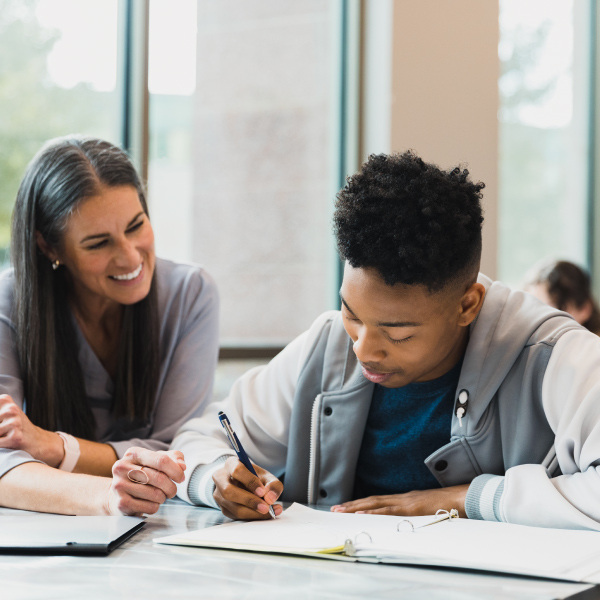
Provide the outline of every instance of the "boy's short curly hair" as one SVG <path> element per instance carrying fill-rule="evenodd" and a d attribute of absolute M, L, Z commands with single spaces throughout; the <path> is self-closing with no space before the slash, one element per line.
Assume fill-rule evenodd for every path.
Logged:
<path fill-rule="evenodd" d="M 454 282 L 477 276 L 481 254 L 481 229 L 483 220 L 481 202 L 483 183 L 470 182 L 467 169 L 455 168 L 445 172 L 433 164 L 426 163 L 412 151 L 394 155 L 371 155 L 359 172 L 348 178 L 346 186 L 338 193 L 334 218 L 334 227 L 340 256 L 355 268 L 375 268 L 387 284 L 424 285 L 433 293 Z"/>

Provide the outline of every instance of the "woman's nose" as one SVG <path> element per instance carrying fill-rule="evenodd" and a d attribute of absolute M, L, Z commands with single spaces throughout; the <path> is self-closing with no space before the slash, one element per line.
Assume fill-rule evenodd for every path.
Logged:
<path fill-rule="evenodd" d="M 135 268 L 139 265 L 141 257 L 139 252 L 135 244 L 128 240 L 124 240 L 118 245 L 115 259 L 118 265 L 124 267 L 130 267 Z"/>

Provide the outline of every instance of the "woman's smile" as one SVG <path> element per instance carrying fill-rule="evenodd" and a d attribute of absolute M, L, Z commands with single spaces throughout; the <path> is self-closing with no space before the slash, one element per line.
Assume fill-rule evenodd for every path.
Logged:
<path fill-rule="evenodd" d="M 121 275 L 109 275 L 109 279 L 110 278 L 119 282 L 127 283 L 131 283 L 139 277 L 142 273 L 143 265 L 143 261 L 135 270 L 129 273 Z"/>

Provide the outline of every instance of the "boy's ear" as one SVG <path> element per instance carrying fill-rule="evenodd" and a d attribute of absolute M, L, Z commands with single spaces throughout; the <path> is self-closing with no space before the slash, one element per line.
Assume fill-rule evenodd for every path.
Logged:
<path fill-rule="evenodd" d="M 460 304 L 459 325 L 464 327 L 470 325 L 478 315 L 482 307 L 486 291 L 482 283 L 475 282 L 466 290 L 461 299 Z"/>
<path fill-rule="evenodd" d="M 51 263 L 57 260 L 58 256 L 54 249 L 48 244 L 40 232 L 37 229 L 35 233 L 36 238 L 36 242 L 38 247 L 43 254 L 48 258 Z"/>

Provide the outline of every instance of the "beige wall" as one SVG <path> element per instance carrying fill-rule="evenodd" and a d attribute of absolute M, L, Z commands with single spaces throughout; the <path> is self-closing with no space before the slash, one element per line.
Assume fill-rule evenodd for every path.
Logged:
<path fill-rule="evenodd" d="M 392 79 L 390 93 L 391 116 L 389 145 L 391 151 L 401 151 L 411 148 L 426 160 L 447 168 L 461 163 L 466 165 L 474 179 L 486 182 L 483 205 L 485 213 L 482 271 L 491 276 L 496 277 L 498 156 L 498 127 L 497 122 L 498 100 L 498 2 L 475 0 L 393 0 L 392 5 Z"/>

